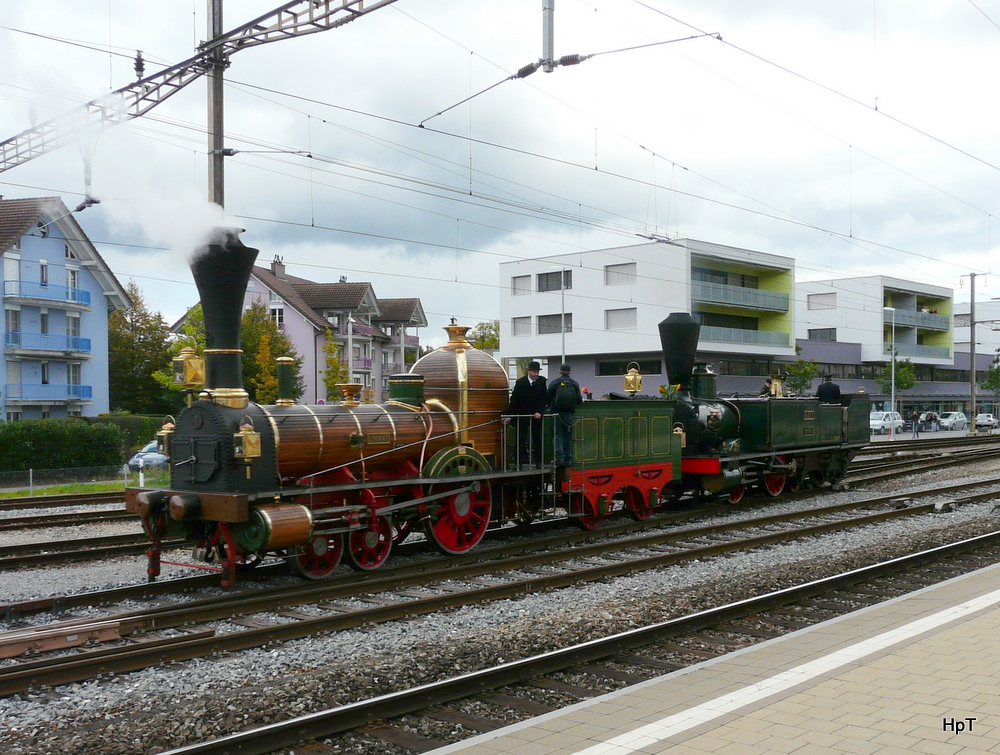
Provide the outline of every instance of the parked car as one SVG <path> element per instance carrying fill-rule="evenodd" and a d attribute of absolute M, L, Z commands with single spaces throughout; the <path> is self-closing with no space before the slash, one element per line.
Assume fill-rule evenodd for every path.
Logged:
<path fill-rule="evenodd" d="M 963 412 L 943 412 L 940 416 L 939 421 L 939 425 L 942 430 L 964 430 L 968 428 L 968 419 Z"/>
<path fill-rule="evenodd" d="M 164 454 L 157 452 L 157 442 L 154 440 L 147 444 L 128 460 L 129 470 L 136 471 L 141 467 L 146 470 L 153 469 L 166 469 L 168 466 L 168 459 Z"/>
<path fill-rule="evenodd" d="M 975 420 L 975 426 L 977 429 L 984 428 L 995 428 L 1000 427 L 1000 419 L 989 413 L 981 413 L 976 415 Z"/>
<path fill-rule="evenodd" d="M 895 412 L 873 411 L 869 415 L 870 432 L 874 434 L 880 434 L 889 433 L 890 427 L 894 428 L 895 433 L 901 432 L 904 425 L 904 421 L 899 412 Z"/>

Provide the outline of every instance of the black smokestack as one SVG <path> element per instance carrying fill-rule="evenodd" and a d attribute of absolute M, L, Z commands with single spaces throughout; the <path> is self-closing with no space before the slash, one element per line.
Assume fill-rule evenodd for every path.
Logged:
<path fill-rule="evenodd" d="M 242 229 L 218 228 L 213 230 L 207 244 L 197 250 L 190 266 L 201 299 L 206 337 L 205 364 L 205 390 L 230 389 L 243 389 L 242 377 L 241 322 L 245 292 L 258 250 L 245 246 L 239 238 Z"/>
<path fill-rule="evenodd" d="M 699 339 L 700 323 L 688 313 L 671 313 L 666 319 L 659 323 L 658 327 L 668 379 L 671 385 L 679 385 L 681 391 L 688 391 Z"/>

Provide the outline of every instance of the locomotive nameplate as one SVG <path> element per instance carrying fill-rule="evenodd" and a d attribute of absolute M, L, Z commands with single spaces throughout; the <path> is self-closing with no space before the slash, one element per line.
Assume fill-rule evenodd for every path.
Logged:
<path fill-rule="evenodd" d="M 803 419 L 806 420 L 815 420 L 816 416 L 815 410 L 804 410 Z"/>
<path fill-rule="evenodd" d="M 390 444 L 390 433 L 386 432 L 381 432 L 379 433 L 369 433 L 365 439 L 367 444 Z"/>

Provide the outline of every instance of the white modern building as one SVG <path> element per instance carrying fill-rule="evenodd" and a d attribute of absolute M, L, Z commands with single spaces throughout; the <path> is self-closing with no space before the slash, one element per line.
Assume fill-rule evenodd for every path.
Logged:
<path fill-rule="evenodd" d="M 555 374 L 561 361 L 570 363 L 575 379 L 596 395 L 622 390 L 621 378 L 632 361 L 639 363 L 640 371 L 654 383 L 644 390 L 655 389 L 656 381 L 665 383 L 657 325 L 672 312 L 690 312 L 702 322 L 700 356 L 715 364 L 725 361 L 735 374 L 750 376 L 768 374 L 765 368 L 751 364 L 795 355 L 793 297 L 794 259 L 687 238 L 608 249 L 580 252 L 501 264 L 501 354 L 514 378 L 517 364 L 534 358 L 546 363 L 546 373 Z M 748 378 L 739 385 L 749 393 L 757 388 L 758 377 Z"/>

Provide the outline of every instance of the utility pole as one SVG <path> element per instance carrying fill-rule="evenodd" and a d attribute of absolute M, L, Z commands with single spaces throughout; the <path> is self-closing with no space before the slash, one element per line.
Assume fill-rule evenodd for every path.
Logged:
<path fill-rule="evenodd" d="M 970 356 L 970 372 L 969 376 L 971 407 L 970 410 L 970 424 L 974 427 L 975 418 L 977 411 L 976 407 L 977 397 L 976 366 L 976 336 L 975 331 L 976 321 L 975 304 L 976 306 L 975 291 L 975 282 L 977 275 L 983 274 L 970 273 L 970 316 L 969 314 L 970 342 L 969 350 Z"/>
<path fill-rule="evenodd" d="M 224 157 L 224 72 L 226 65 L 226 57 L 223 49 L 220 45 L 214 49 L 208 62 L 208 169 L 209 201 L 224 207 L 225 203 Z M 208 26 L 209 44 L 223 35 L 223 0 L 208 0 Z"/>
<path fill-rule="evenodd" d="M 543 0 L 543 42 L 542 63 L 543 71 L 548 73 L 553 71 L 555 67 L 554 52 L 554 8 L 555 0 Z"/>

